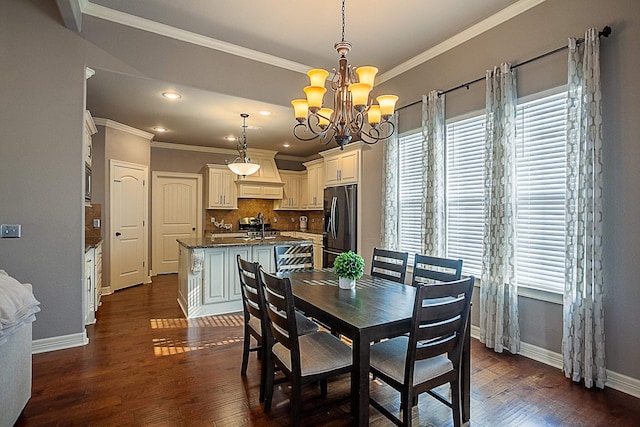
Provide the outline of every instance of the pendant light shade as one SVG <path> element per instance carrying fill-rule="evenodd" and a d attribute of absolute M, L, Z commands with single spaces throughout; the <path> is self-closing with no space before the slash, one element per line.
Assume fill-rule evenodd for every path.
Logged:
<path fill-rule="evenodd" d="M 242 112 L 241 116 L 243 120 L 242 131 L 242 136 L 238 141 L 237 148 L 239 155 L 233 162 L 227 164 L 228 168 L 234 173 L 244 177 L 255 173 L 260 169 L 260 165 L 256 163 L 252 163 L 249 157 L 247 156 L 246 119 L 249 115 Z"/>

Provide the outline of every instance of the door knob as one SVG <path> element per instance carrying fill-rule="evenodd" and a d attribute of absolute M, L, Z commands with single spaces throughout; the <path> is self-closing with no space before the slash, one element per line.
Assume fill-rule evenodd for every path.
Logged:
<path fill-rule="evenodd" d="M 115 235 L 117 236 L 121 236 L 121 233 L 120 232 L 116 232 Z"/>
<path fill-rule="evenodd" d="M 192 231 L 196 231 L 196 228 L 194 227 L 193 226 Z"/>

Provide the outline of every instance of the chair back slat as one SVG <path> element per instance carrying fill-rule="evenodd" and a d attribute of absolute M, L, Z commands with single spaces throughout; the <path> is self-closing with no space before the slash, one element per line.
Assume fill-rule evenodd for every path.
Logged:
<path fill-rule="evenodd" d="M 275 263 L 277 272 L 292 271 L 313 270 L 314 266 L 314 261 L 313 244 L 302 244 L 300 245 L 280 245 L 274 247 Z"/>
<path fill-rule="evenodd" d="M 435 257 L 424 255 L 416 254 L 414 260 L 412 283 L 413 286 L 438 282 L 451 282 L 461 279 L 462 260 Z"/>
<path fill-rule="evenodd" d="M 408 256 L 408 252 L 400 252 L 387 250 L 378 248 L 374 248 L 371 269 L 371 276 L 384 278 L 396 282 L 404 284 L 406 272 Z"/>
<path fill-rule="evenodd" d="M 417 286 L 412 323 L 409 339 L 407 359 L 412 363 L 406 363 L 405 370 L 405 378 L 412 378 L 416 361 L 444 354 L 452 361 L 455 369 L 459 368 L 463 344 L 469 317 L 474 278 L 474 276 L 452 282 L 448 282 Z"/>
<path fill-rule="evenodd" d="M 275 341 L 280 343 L 290 351 L 292 367 L 300 367 L 298 337 L 294 303 L 290 280 L 287 278 L 283 278 L 267 273 L 260 267 L 259 269 L 260 279 L 263 284 L 270 329 Z"/>
<path fill-rule="evenodd" d="M 262 289 L 259 283 L 258 273 L 259 263 L 252 262 L 242 259 L 240 255 L 237 255 L 237 262 L 243 302 L 243 307 L 245 315 L 245 321 L 249 320 L 248 315 L 254 316 L 264 323 L 266 316 L 264 305 L 264 298 Z"/>

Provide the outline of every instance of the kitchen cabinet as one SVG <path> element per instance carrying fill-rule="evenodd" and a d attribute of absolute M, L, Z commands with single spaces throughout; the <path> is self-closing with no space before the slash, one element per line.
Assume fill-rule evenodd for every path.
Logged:
<path fill-rule="evenodd" d="M 308 162 L 302 163 L 307 169 L 307 181 L 306 210 L 323 210 L 323 204 L 325 180 L 325 172 L 324 159 L 319 159 Z"/>
<path fill-rule="evenodd" d="M 102 279 L 102 242 L 97 245 L 86 249 L 85 254 L 85 324 L 93 324 L 97 321 L 95 314 L 98 308 L 100 299 Z"/>
<path fill-rule="evenodd" d="M 85 162 L 90 168 L 92 165 L 92 135 L 97 133 L 97 129 L 91 114 L 88 110 L 85 110 L 84 119 L 85 117 L 84 140 L 84 154 Z"/>
<path fill-rule="evenodd" d="M 307 173 L 303 171 L 288 171 L 280 170 L 279 174 L 284 185 L 283 188 L 283 196 L 282 200 L 276 200 L 274 204 L 274 209 L 279 210 L 289 210 L 302 209 L 303 204 L 302 200 L 307 189 L 302 187 L 302 179 Z"/>
<path fill-rule="evenodd" d="M 219 165 L 207 164 L 204 169 L 205 175 L 205 209 L 237 209 L 236 184 L 235 186 L 236 175 L 228 169 L 227 165 Z"/>
<path fill-rule="evenodd" d="M 360 147 L 358 146 L 351 148 L 351 145 L 347 145 L 342 151 L 338 148 L 319 153 L 325 158 L 325 186 L 334 186 L 358 183 L 359 179 L 360 165 Z"/>

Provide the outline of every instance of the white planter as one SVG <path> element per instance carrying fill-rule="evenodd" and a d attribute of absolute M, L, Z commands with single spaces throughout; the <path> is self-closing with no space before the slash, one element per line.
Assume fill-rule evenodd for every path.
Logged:
<path fill-rule="evenodd" d="M 342 278 L 341 276 L 339 279 L 339 288 L 342 289 L 355 289 L 356 279 Z"/>

